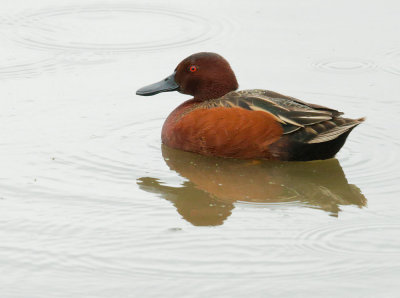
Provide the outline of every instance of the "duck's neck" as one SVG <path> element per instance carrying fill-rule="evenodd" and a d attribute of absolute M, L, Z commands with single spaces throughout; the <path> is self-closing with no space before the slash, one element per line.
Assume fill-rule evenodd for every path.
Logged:
<path fill-rule="evenodd" d="M 236 78 L 234 80 L 226 81 L 222 83 L 214 82 L 210 82 L 209 84 L 205 84 L 205 86 L 201 86 L 201 88 L 198 88 L 192 95 L 194 96 L 194 100 L 199 101 L 204 101 L 221 97 L 230 92 L 235 90 L 239 87 L 237 83 Z"/>

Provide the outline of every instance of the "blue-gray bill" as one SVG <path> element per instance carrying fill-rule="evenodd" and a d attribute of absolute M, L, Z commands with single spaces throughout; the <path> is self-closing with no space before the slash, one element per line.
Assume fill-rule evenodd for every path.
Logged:
<path fill-rule="evenodd" d="M 149 96 L 157 94 L 163 92 L 167 92 L 174 91 L 179 89 L 179 85 L 175 82 L 175 71 L 173 74 L 162 80 L 156 83 L 143 87 L 136 91 L 137 96 L 138 95 L 145 96 Z"/>

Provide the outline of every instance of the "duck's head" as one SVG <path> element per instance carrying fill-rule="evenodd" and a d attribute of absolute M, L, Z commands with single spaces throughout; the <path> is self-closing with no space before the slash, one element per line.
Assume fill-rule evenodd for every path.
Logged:
<path fill-rule="evenodd" d="M 238 89 L 238 84 L 235 75 L 227 61 L 221 56 L 215 53 L 207 52 L 200 52 L 192 55 L 183 60 L 176 68 L 173 74 L 159 82 L 140 88 L 136 93 L 137 95 L 148 96 L 157 94 L 161 92 L 178 91 L 184 94 L 192 95 L 196 100 L 204 100 L 221 97 L 227 93 Z"/>

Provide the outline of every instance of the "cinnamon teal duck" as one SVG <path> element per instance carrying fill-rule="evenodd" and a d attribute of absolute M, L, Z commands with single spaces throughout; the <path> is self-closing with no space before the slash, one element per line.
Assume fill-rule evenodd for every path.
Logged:
<path fill-rule="evenodd" d="M 249 159 L 254 158 L 290 161 L 304 161 L 328 159 L 334 157 L 344 144 L 350 132 L 358 125 L 363 122 L 365 118 L 353 119 L 341 117 L 343 113 L 333 109 L 318 105 L 304 102 L 298 99 L 271 91 L 259 89 L 237 91 L 238 85 L 235 75 L 227 61 L 221 56 L 215 53 L 202 52 L 191 55 L 178 64 L 173 74 L 159 82 L 144 87 L 137 90 L 136 95 L 148 96 L 163 92 L 176 91 L 193 96 L 193 98 L 181 104 L 167 118 L 162 129 L 162 142 L 166 145 L 173 148 L 211 156 Z"/>

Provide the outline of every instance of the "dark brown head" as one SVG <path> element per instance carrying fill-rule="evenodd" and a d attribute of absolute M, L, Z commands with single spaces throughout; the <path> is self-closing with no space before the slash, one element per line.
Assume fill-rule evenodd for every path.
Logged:
<path fill-rule="evenodd" d="M 162 92 L 174 91 L 176 90 L 182 93 L 191 95 L 198 100 L 204 100 L 221 97 L 227 93 L 238 89 L 238 84 L 235 76 L 228 62 L 221 56 L 215 53 L 205 52 L 201 52 L 190 56 L 183 60 L 176 68 L 173 74 L 160 82 L 144 87 L 138 90 L 135 94 L 144 96 L 153 95 Z"/>

